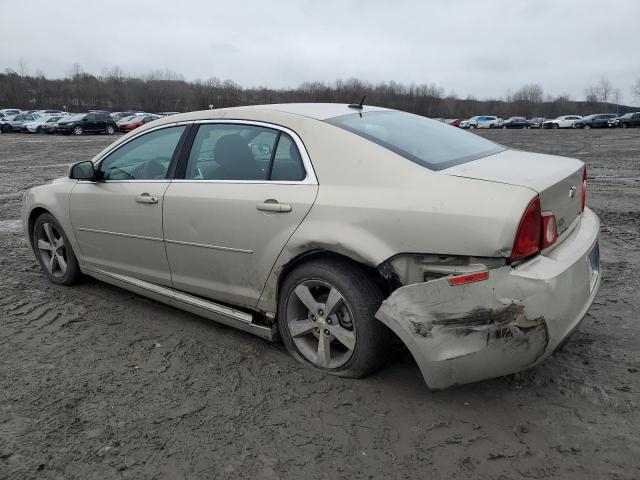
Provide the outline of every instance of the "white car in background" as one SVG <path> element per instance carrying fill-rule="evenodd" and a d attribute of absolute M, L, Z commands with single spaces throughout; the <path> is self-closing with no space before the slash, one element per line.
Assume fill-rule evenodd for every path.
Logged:
<path fill-rule="evenodd" d="M 566 115 L 564 116 L 560 116 L 554 119 L 550 119 L 543 122 L 542 127 L 555 129 L 562 128 L 573 128 L 576 121 L 581 120 L 583 117 L 576 115 Z"/>
<path fill-rule="evenodd" d="M 501 120 L 494 116 L 474 116 L 467 120 L 462 121 L 460 124 L 460 128 L 467 128 L 471 129 L 480 128 L 494 128 L 499 122 Z"/>
<path fill-rule="evenodd" d="M 23 123 L 22 126 L 21 131 L 27 133 L 40 133 L 44 128 L 47 124 L 51 124 L 56 122 L 62 118 L 62 115 L 58 115 L 56 116 L 44 116 L 40 117 L 35 120 Z"/>
<path fill-rule="evenodd" d="M 8 119 L 9 118 L 20 114 L 23 112 L 19 109 L 8 108 L 6 109 L 0 109 L 0 113 L 4 114 L 4 117 Z"/>

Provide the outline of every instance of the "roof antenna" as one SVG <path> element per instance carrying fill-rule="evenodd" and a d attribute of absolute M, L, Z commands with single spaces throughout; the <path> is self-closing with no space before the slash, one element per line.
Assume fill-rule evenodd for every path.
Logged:
<path fill-rule="evenodd" d="M 349 104 L 348 107 L 349 108 L 360 110 L 364 109 L 363 108 L 363 106 L 366 96 L 365 94 L 362 98 L 361 102 L 358 104 Z"/>

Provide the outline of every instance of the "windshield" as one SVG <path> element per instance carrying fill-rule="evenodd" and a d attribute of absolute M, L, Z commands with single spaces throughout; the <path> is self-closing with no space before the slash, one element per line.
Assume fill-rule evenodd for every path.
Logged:
<path fill-rule="evenodd" d="M 78 121 L 83 119 L 86 115 L 87 114 L 75 114 L 66 119 L 67 120 L 71 122 L 72 121 Z"/>
<path fill-rule="evenodd" d="M 479 136 L 421 116 L 398 111 L 358 113 L 328 119 L 326 122 L 344 129 L 369 140 L 424 167 L 434 170 L 439 170 L 504 151 L 505 148 Z"/>

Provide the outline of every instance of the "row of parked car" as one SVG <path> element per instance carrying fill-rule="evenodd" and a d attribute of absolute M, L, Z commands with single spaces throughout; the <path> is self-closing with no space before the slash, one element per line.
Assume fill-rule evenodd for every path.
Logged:
<path fill-rule="evenodd" d="M 55 133 L 81 135 L 85 133 L 104 133 L 109 135 L 119 132 L 128 132 L 145 124 L 164 116 L 175 114 L 180 112 L 163 112 L 156 114 L 136 111 L 111 112 L 100 110 L 92 110 L 86 113 L 75 114 L 54 109 L 22 111 L 18 109 L 0 109 L 0 132 Z M 524 117 L 511 117 L 505 120 L 499 117 L 482 115 L 464 119 L 435 119 L 453 126 L 465 129 L 488 128 L 517 129 L 540 128 L 550 129 L 573 128 L 583 129 L 598 128 L 617 128 L 640 127 L 640 112 L 632 112 L 619 116 L 612 114 L 594 114 L 583 117 L 578 115 L 565 115 L 550 119 L 539 117 L 528 119 Z"/>
<path fill-rule="evenodd" d="M 505 120 L 494 116 L 475 116 L 465 120 L 461 119 L 437 119 L 450 125 L 465 129 L 488 128 L 518 129 L 537 128 L 553 129 L 568 128 L 590 129 L 591 128 L 617 128 L 640 127 L 640 112 L 632 112 L 620 116 L 613 114 L 594 114 L 583 117 L 578 115 L 565 115 L 557 117 L 553 119 L 547 119 L 543 117 L 536 117 L 529 119 L 522 117 L 511 117 Z"/>
<path fill-rule="evenodd" d="M 1 109 L 0 114 L 0 133 L 16 132 L 33 133 L 55 133 L 81 135 L 87 133 L 103 133 L 109 135 L 119 132 L 128 132 L 144 124 L 164 116 L 174 114 L 179 112 L 164 112 L 157 114 L 153 114 L 145 112 L 128 111 L 124 112 L 111 112 L 99 110 L 94 110 L 84 113 L 71 113 L 58 110 L 40 110 L 22 111 L 18 109 Z"/>

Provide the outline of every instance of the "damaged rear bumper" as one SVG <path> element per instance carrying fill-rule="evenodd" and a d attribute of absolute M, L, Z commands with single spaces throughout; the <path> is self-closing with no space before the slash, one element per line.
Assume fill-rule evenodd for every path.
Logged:
<path fill-rule="evenodd" d="M 510 374 L 537 364 L 548 356 L 575 330 L 594 300 L 600 284 L 598 247 L 599 219 L 591 210 L 585 209 L 579 225 L 558 247 L 516 267 L 507 266 L 491 270 L 488 280 L 452 287 L 446 278 L 401 287 L 385 300 L 375 316 L 396 333 L 411 351 L 430 389 L 442 389 L 452 386 Z"/>

